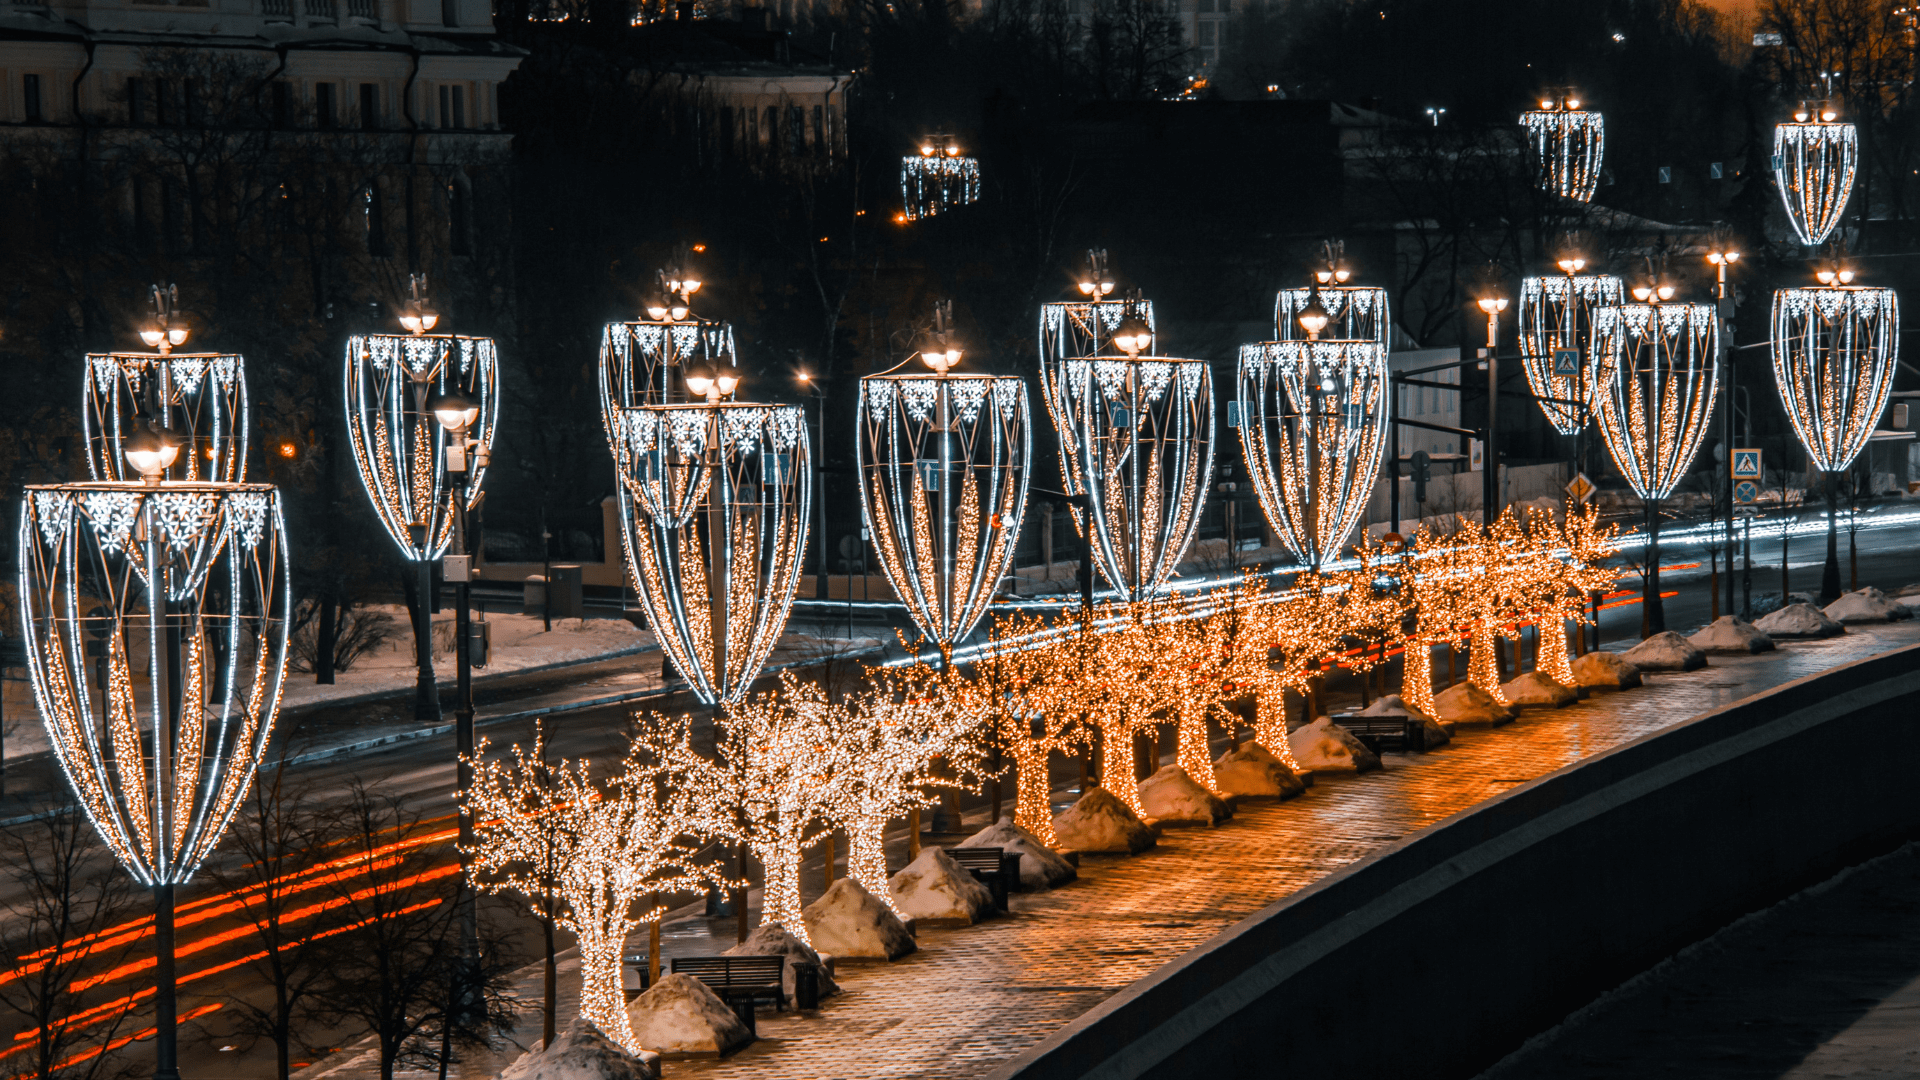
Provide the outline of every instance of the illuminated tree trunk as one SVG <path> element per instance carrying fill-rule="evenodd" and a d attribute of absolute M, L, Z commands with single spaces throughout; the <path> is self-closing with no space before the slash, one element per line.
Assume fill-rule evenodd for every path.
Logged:
<path fill-rule="evenodd" d="M 848 874 L 870 894 L 885 904 L 901 917 L 906 918 L 892 902 L 884 846 L 885 829 L 891 819 L 883 813 L 865 813 L 846 824 L 849 839 Z"/>
<path fill-rule="evenodd" d="M 1214 780 L 1205 707 L 1190 706 L 1181 709 L 1177 727 L 1177 744 L 1176 763 L 1198 784 L 1218 795 Z"/>
<path fill-rule="evenodd" d="M 1410 640 L 1405 643 L 1401 697 L 1404 704 L 1415 711 L 1431 717 L 1435 709 L 1432 684 L 1433 676 L 1431 645 L 1423 640 Z"/>
<path fill-rule="evenodd" d="M 1048 751 L 1029 742 L 1016 740 L 1010 746 L 1016 765 L 1016 798 L 1015 821 L 1018 826 L 1033 835 L 1048 847 L 1057 846 L 1057 837 L 1053 830 L 1050 798 L 1051 786 L 1047 769 Z"/>
<path fill-rule="evenodd" d="M 621 976 L 621 959 L 628 933 L 637 925 L 623 916 L 640 894 L 606 896 L 607 906 L 590 918 L 571 919 L 578 941 L 582 982 L 580 1013 L 614 1041 L 632 1051 L 640 1050 L 629 1022 Z"/>
<path fill-rule="evenodd" d="M 1496 651 L 1498 636 L 1490 622 L 1478 621 L 1473 629 L 1470 645 L 1470 665 L 1469 682 L 1485 691 L 1504 706 L 1507 702 L 1501 689 Z"/>
<path fill-rule="evenodd" d="M 1573 686 L 1575 681 L 1571 666 L 1564 620 L 1556 616 L 1541 619 L 1537 624 L 1536 655 L 1536 669 L 1543 672 L 1562 685 Z"/>
<path fill-rule="evenodd" d="M 1109 719 L 1102 722 L 1102 756 L 1100 784 L 1138 815 L 1145 814 L 1135 779 L 1135 726 L 1129 721 L 1116 721 Z"/>
<path fill-rule="evenodd" d="M 1258 692 L 1256 700 L 1255 741 L 1296 772 L 1300 771 L 1298 764 L 1291 754 L 1288 736 L 1284 687 Z"/>
<path fill-rule="evenodd" d="M 798 939 L 812 947 L 803 919 L 800 888 L 800 865 L 804 845 L 798 830 L 784 830 L 777 838 L 762 844 L 749 844 L 754 855 L 762 865 L 765 877 L 761 926 L 777 923 Z"/>

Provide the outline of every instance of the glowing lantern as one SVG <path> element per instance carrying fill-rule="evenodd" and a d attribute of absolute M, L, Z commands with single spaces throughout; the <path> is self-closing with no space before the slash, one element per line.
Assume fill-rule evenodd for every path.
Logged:
<path fill-rule="evenodd" d="M 1814 108 L 1803 103 L 1793 122 L 1776 125 L 1772 164 L 1776 183 L 1789 218 L 1801 243 L 1810 246 L 1822 244 L 1841 220 L 1856 178 L 1858 159 L 1858 134 L 1854 124 L 1834 122 L 1837 114 L 1822 101 Z"/>
<path fill-rule="evenodd" d="M 948 135 L 934 135 L 923 141 L 918 154 L 902 157 L 901 184 L 906 219 L 913 220 L 935 216 L 976 201 L 979 197 L 980 167 L 976 158 L 962 155 L 959 146 Z"/>
<path fill-rule="evenodd" d="M 1584 203 L 1592 200 L 1599 182 L 1604 154 L 1604 121 L 1602 113 L 1583 110 L 1578 97 L 1556 96 L 1541 99 L 1539 110 L 1523 113 L 1519 121 L 1527 131 L 1535 159 L 1537 185 L 1544 191 Z"/>

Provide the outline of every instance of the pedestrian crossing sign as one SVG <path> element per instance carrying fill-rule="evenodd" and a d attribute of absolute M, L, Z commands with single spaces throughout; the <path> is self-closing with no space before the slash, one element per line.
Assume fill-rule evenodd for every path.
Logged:
<path fill-rule="evenodd" d="M 1579 350 L 1571 348 L 1558 348 L 1553 351 L 1553 374 L 1557 377 L 1577 377 L 1579 373 Z"/>
<path fill-rule="evenodd" d="M 1759 492 L 1759 484 L 1753 480 L 1740 480 L 1735 483 L 1733 488 L 1734 502 L 1741 505 L 1750 505 L 1756 503 Z"/>
<path fill-rule="evenodd" d="M 1734 449 L 1731 477 L 1736 480 L 1747 479 L 1758 480 L 1762 478 L 1761 449 Z"/>

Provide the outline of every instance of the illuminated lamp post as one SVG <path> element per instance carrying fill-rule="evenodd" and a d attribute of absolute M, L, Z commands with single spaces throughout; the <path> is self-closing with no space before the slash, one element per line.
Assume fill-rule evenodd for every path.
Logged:
<path fill-rule="evenodd" d="M 1890 396 L 1898 362 L 1899 316 L 1897 296 L 1892 289 L 1852 285 L 1853 271 L 1835 264 L 1817 271 L 1818 287 L 1781 289 L 1774 294 L 1772 358 L 1781 401 L 1810 461 L 1827 474 L 1829 525 L 1820 603 L 1829 604 L 1841 595 L 1837 545 L 1837 503 L 1836 474 L 1849 468 L 1868 442 Z"/>
<path fill-rule="evenodd" d="M 957 374 L 951 370 L 962 358 L 949 333 L 950 302 L 937 306 L 933 340 L 918 354 L 933 374 L 883 374 L 862 378 L 859 406 L 859 459 L 863 516 L 888 581 L 922 631 L 945 655 L 978 624 L 1013 559 L 1027 498 L 1030 469 L 1030 420 L 1024 380 L 1016 376 Z"/>
<path fill-rule="evenodd" d="M 1821 245 L 1840 222 L 1856 178 L 1859 153 L 1857 128 L 1851 123 L 1837 122 L 1837 111 L 1828 100 L 1800 103 L 1791 122 L 1776 125 L 1772 163 L 1776 183 L 1788 216 L 1802 245 Z"/>
<path fill-rule="evenodd" d="M 1086 507 L 1074 511 L 1077 526 L 1091 529 L 1096 567 L 1126 601 L 1137 602 L 1153 596 L 1170 577 L 1196 533 L 1213 461 L 1213 404 L 1209 367 L 1205 361 L 1141 355 L 1152 347 L 1153 333 L 1139 314 L 1130 314 L 1117 325 L 1110 341 L 1125 355 L 1065 359 L 1054 394 L 1060 402 L 1059 428 L 1068 492 L 1087 495 Z"/>
<path fill-rule="evenodd" d="M 1112 296 L 1116 289 L 1105 249 L 1088 250 L 1088 267 L 1076 284 L 1085 300 L 1042 304 L 1039 321 L 1039 357 L 1043 400 L 1057 428 L 1063 423 L 1055 393 L 1061 364 L 1068 359 L 1097 356 L 1110 350 L 1113 331 L 1130 314 L 1144 319 L 1151 333 L 1155 325 L 1152 303 L 1137 296 L 1126 300 Z M 1072 490 L 1071 469 L 1066 469 L 1066 484 Z M 1070 452 L 1063 440 L 1063 452 Z"/>
<path fill-rule="evenodd" d="M 499 412 L 499 379 L 496 349 L 492 338 L 429 334 L 439 321 L 423 295 L 425 275 L 411 276 L 412 297 L 399 318 L 408 333 L 359 335 L 348 340 L 343 371 L 349 440 L 361 480 L 378 518 L 405 558 L 418 564 L 418 602 L 414 614 L 417 655 L 416 718 L 426 723 L 437 723 L 441 715 L 432 662 L 432 562 L 448 550 L 461 512 L 477 504 Z M 454 392 L 478 404 L 477 416 L 461 438 L 477 445 L 471 467 L 460 473 L 449 471 L 450 432 L 437 420 L 429 399 Z"/>
<path fill-rule="evenodd" d="M 139 476 L 124 460 L 123 441 L 141 430 L 160 432 L 178 448 L 163 476 L 166 480 L 237 482 L 245 479 L 250 417 L 243 357 L 233 354 L 173 352 L 191 333 L 177 308 L 177 287 L 153 285 L 148 293 L 153 317 L 139 332 L 153 353 L 115 352 L 87 355 L 81 416 L 88 447 L 88 469 L 93 479 L 119 481 Z"/>
<path fill-rule="evenodd" d="M 1728 290 L 1727 272 L 1742 256 L 1733 246 L 1730 237 L 1722 234 L 1715 236 L 1706 258 L 1716 273 L 1716 313 L 1721 320 L 1716 363 L 1725 381 L 1725 391 L 1721 396 L 1721 446 L 1727 472 L 1718 482 L 1726 485 L 1718 496 L 1725 499 L 1725 514 L 1722 520 L 1726 558 L 1725 610 L 1730 614 L 1736 610 L 1734 599 L 1734 506 L 1731 487 L 1732 451 L 1735 447 L 1734 428 L 1737 374 L 1731 358 L 1734 324 L 1735 300 Z M 1713 617 L 1718 618 L 1719 596 L 1716 582 Z"/>
<path fill-rule="evenodd" d="M 1578 95 L 1564 93 L 1542 97 L 1538 110 L 1523 113 L 1519 121 L 1526 130 L 1534 156 L 1537 186 L 1543 191 L 1584 203 L 1592 201 L 1599 182 L 1604 154 L 1604 119 L 1602 113 L 1584 110 Z"/>
<path fill-rule="evenodd" d="M 1594 414 L 1616 467 L 1645 504 L 1648 534 L 1643 599 L 1646 628 L 1656 634 L 1666 630 L 1659 586 L 1658 504 L 1676 488 L 1697 453 L 1710 421 L 1717 387 L 1717 316 L 1712 304 L 1668 303 L 1675 291 L 1668 283 L 1652 281 L 1632 288 L 1633 303 L 1601 309 L 1595 314 L 1594 337 L 1598 362 L 1595 373 Z"/>
<path fill-rule="evenodd" d="M 1501 500 L 1499 481 L 1498 411 L 1499 393 L 1499 359 L 1498 354 L 1499 316 L 1509 306 L 1506 297 L 1486 296 L 1475 301 L 1487 318 L 1487 344 L 1481 353 L 1488 376 L 1487 392 L 1488 396 L 1486 434 L 1483 456 L 1483 525 L 1491 527 L 1498 517 Z"/>
<path fill-rule="evenodd" d="M 1312 282 L 1307 287 L 1279 290 L 1276 300 L 1275 339 L 1279 341 L 1311 339 L 1323 336 L 1346 341 L 1372 341 L 1390 350 L 1393 330 L 1388 292 L 1385 288 L 1347 284 L 1352 272 L 1343 263 L 1343 244 L 1329 241 L 1325 246 L 1324 265 L 1314 271 Z M 1310 307 L 1318 314 L 1311 320 L 1305 317 Z M 1308 329 L 1309 321 L 1317 321 L 1318 328 Z"/>
<path fill-rule="evenodd" d="M 603 424 L 615 457 L 619 458 L 616 429 L 622 410 L 647 405 L 686 402 L 685 376 L 692 370 L 737 367 L 735 336 L 729 323 L 699 318 L 692 310 L 692 299 L 704 284 L 676 265 L 659 272 L 656 289 L 643 300 L 644 319 L 606 324 L 599 353 L 599 385 Z"/>
<path fill-rule="evenodd" d="M 980 168 L 977 159 L 962 155 L 961 149 L 951 135 L 935 134 L 922 141 L 917 155 L 908 155 L 902 158 L 901 181 L 905 219 L 914 220 L 936 216 L 976 201 L 979 196 Z"/>
<path fill-rule="evenodd" d="M 279 492 L 271 485 L 163 480 L 178 451 L 147 430 L 126 437 L 122 451 L 141 479 L 27 487 L 18 540 L 20 602 L 29 676 L 55 756 L 83 809 L 118 862 L 155 895 L 155 1080 L 178 1080 L 173 895 L 218 843 L 263 755 L 279 704 L 286 659 L 290 583 Z M 98 685 L 87 672 L 98 662 Z"/>
<path fill-rule="evenodd" d="M 811 481 L 810 447 L 802 407 L 729 401 L 739 380 L 724 368 L 689 373 L 686 388 L 702 400 L 688 404 L 650 405 L 622 410 L 618 432 L 619 474 L 629 496 L 621 501 L 621 521 L 628 571 L 663 649 L 699 699 L 710 706 L 742 701 L 787 623 L 805 549 Z"/>

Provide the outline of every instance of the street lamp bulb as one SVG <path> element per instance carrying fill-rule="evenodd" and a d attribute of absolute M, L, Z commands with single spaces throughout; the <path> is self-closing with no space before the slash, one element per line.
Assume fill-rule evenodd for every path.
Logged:
<path fill-rule="evenodd" d="M 949 144 L 946 148 L 946 153 L 948 157 L 958 157 L 960 154 L 960 148 L 955 144 Z"/>
<path fill-rule="evenodd" d="M 924 350 L 921 354 L 922 361 L 937 373 L 944 374 L 959 362 L 962 352 L 959 348 L 949 348 L 944 349 Z"/>
<path fill-rule="evenodd" d="M 1111 294 L 1115 288 L 1115 283 L 1110 280 L 1105 280 L 1100 283 L 1100 292 L 1102 296 Z"/>
<path fill-rule="evenodd" d="M 673 321 L 678 321 L 687 317 L 690 307 L 685 298 L 677 298 L 668 303 L 668 313 Z"/>
<path fill-rule="evenodd" d="M 151 329 L 143 329 L 139 331 L 140 336 L 144 343 L 150 348 L 158 349 L 166 339 L 165 333 L 161 329 L 155 328 Z"/>
<path fill-rule="evenodd" d="M 1566 103 L 1566 107 L 1571 110 L 1577 110 L 1581 108 L 1581 101 L 1577 98 L 1571 98 Z"/>
<path fill-rule="evenodd" d="M 687 388 L 694 396 L 707 397 L 713 386 L 714 380 L 708 376 L 696 375 L 689 375 L 686 379 Z"/>
<path fill-rule="evenodd" d="M 724 375 L 716 376 L 715 383 L 721 396 L 724 397 L 732 394 L 737 388 L 739 381 L 738 376 Z"/>
<path fill-rule="evenodd" d="M 1554 109 L 1555 103 L 1550 99 L 1542 99 L 1540 103 L 1540 107 L 1542 111 L 1550 111 Z"/>
<path fill-rule="evenodd" d="M 1092 296 L 1096 290 L 1097 286 L 1094 281 L 1079 281 L 1078 286 L 1083 295 Z"/>
<path fill-rule="evenodd" d="M 427 403 L 427 407 L 444 429 L 450 433 L 458 433 L 470 427 L 477 421 L 480 411 L 480 403 L 458 390 L 448 390 L 432 396 Z"/>
<path fill-rule="evenodd" d="M 690 296 L 701 288 L 702 282 L 696 279 L 690 279 L 682 282 L 682 289 L 685 294 Z"/>
<path fill-rule="evenodd" d="M 1300 325 L 1308 334 L 1310 339 L 1317 339 L 1319 334 L 1325 329 L 1331 319 L 1329 314 L 1316 294 L 1296 318 Z"/>
<path fill-rule="evenodd" d="M 1841 269 L 1838 274 L 1839 280 L 1841 284 L 1850 284 L 1854 277 L 1854 272 L 1849 269 Z"/>
<path fill-rule="evenodd" d="M 1642 285 L 1633 287 L 1632 294 L 1636 300 L 1643 302 L 1649 300 L 1652 295 L 1652 288 L 1649 286 Z"/>
<path fill-rule="evenodd" d="M 921 155 L 929 157 L 935 153 L 935 147 L 930 144 L 923 144 L 920 148 Z"/>
<path fill-rule="evenodd" d="M 1673 285 L 1664 284 L 1659 286 L 1657 290 L 1659 298 L 1664 301 L 1672 298 L 1676 291 Z"/>
<path fill-rule="evenodd" d="M 1135 315 L 1127 318 L 1117 327 L 1113 339 L 1115 345 L 1131 356 L 1148 349 L 1152 341 L 1152 331 L 1139 316 Z"/>
<path fill-rule="evenodd" d="M 1336 283 L 1344 283 L 1350 278 L 1350 271 L 1343 268 L 1339 268 L 1334 271 L 1334 279 Z"/>
<path fill-rule="evenodd" d="M 177 458 L 181 443 L 172 433 L 150 421 L 140 426 L 122 442 L 122 450 L 129 464 L 150 484 L 158 484 L 166 471 Z"/>
<path fill-rule="evenodd" d="M 1486 297 L 1478 300 L 1478 305 L 1483 312 L 1491 315 L 1505 310 L 1508 304 L 1507 298 L 1502 297 Z"/>
<path fill-rule="evenodd" d="M 1836 276 L 1834 271 L 1830 269 L 1823 269 L 1816 272 L 1816 279 L 1823 285 L 1833 285 Z"/>
<path fill-rule="evenodd" d="M 1822 122 L 1832 122 L 1837 119 L 1837 111 L 1830 109 L 1822 110 L 1821 116 Z"/>
<path fill-rule="evenodd" d="M 1562 271 L 1570 275 L 1577 273 L 1585 267 L 1586 263 L 1583 258 L 1575 257 L 1561 258 L 1557 264 Z"/>

